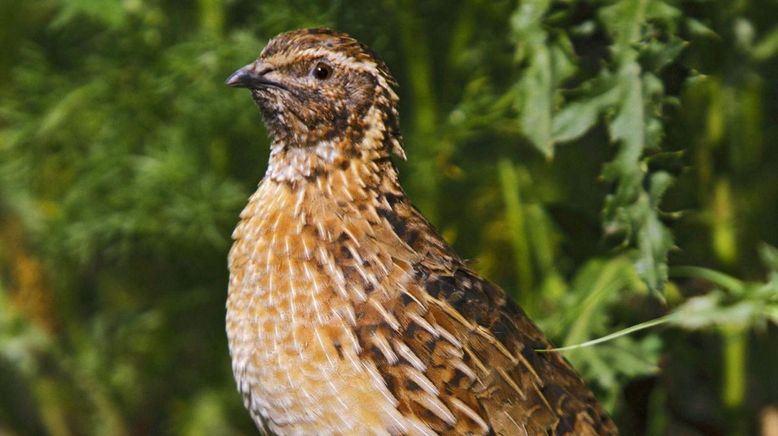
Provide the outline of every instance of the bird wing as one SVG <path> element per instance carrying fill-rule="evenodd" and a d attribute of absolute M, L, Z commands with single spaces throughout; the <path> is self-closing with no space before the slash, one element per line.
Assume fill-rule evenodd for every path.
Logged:
<path fill-rule="evenodd" d="M 551 348 L 551 344 L 520 308 L 507 298 L 504 291 L 469 269 L 414 207 L 405 201 L 390 198 L 383 203 L 392 206 L 377 211 L 391 226 L 395 234 L 416 256 L 409 259 L 396 258 L 410 278 L 402 284 L 398 297 L 382 303 L 394 323 L 365 323 L 359 339 L 365 346 L 364 351 L 375 363 L 387 386 L 399 402 L 398 408 L 404 415 L 414 417 L 437 433 L 468 434 L 567 434 L 586 435 L 617 434 L 616 428 L 588 388 L 565 359 L 557 353 L 536 351 Z"/>

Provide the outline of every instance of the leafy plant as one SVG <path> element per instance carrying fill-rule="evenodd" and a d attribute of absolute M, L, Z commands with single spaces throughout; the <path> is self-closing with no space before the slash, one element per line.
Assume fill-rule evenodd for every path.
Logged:
<path fill-rule="evenodd" d="M 367 7 L 358 1 L 201 1 L 184 5 L 154 0 L 0 2 L 0 302 L 0 434 L 253 433 L 253 426 L 234 390 L 223 331 L 228 238 L 240 208 L 261 177 L 267 156 L 267 137 L 249 97 L 224 88 L 226 75 L 254 58 L 269 37 L 292 28 L 322 24 L 349 32 L 380 53 L 400 81 L 402 125 L 409 161 L 398 164 L 410 197 L 473 267 L 502 285 L 541 325 L 595 389 L 626 434 L 755 434 L 760 410 L 778 402 L 774 362 L 778 360 L 778 253 L 778 148 L 773 103 L 778 95 L 778 31 L 774 1 L 577 1 L 389 1 Z"/>

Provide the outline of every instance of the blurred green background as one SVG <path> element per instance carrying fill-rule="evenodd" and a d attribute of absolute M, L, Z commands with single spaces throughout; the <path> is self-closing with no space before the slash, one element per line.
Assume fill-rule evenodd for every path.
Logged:
<path fill-rule="evenodd" d="M 160 434 L 207 435 L 256 433 L 233 385 L 224 331 L 229 236 L 240 209 L 264 172 L 268 151 L 267 133 L 247 92 L 227 88 L 222 82 L 232 71 L 252 60 L 271 36 L 293 28 L 322 25 L 349 32 L 381 54 L 401 83 L 401 117 L 409 161 L 398 163 L 409 195 L 463 257 L 513 295 L 560 346 L 577 344 L 633 326 L 657 325 L 614 340 L 565 353 L 596 391 L 626 435 L 756 434 L 778 415 L 778 11 L 775 0 L 443 1 L 385 0 L 381 2 L 340 1 L 0 0 L 0 434 Z"/>

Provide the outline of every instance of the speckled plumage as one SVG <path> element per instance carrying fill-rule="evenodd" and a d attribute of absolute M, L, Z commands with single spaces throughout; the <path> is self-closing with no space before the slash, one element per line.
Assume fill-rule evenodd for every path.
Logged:
<path fill-rule="evenodd" d="M 250 88 L 273 138 L 268 171 L 240 217 L 229 258 L 230 280 L 227 307 L 227 330 L 235 378 L 246 405 L 261 431 L 279 434 L 505 434 L 617 434 L 614 425 L 570 365 L 557 353 L 538 353 L 534 350 L 550 348 L 549 342 L 502 290 L 469 269 L 412 205 L 401 188 L 389 154 L 403 155 L 393 80 L 382 60 L 346 34 L 320 29 L 309 29 L 284 33 L 271 40 L 257 60 L 228 78 L 229 85 Z"/>

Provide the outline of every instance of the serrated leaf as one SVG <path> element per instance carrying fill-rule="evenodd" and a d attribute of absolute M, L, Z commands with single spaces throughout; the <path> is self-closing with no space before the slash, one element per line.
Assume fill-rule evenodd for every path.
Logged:
<path fill-rule="evenodd" d="M 778 312 L 778 275 L 771 274 L 766 283 L 744 282 L 721 272 L 705 268 L 688 266 L 673 268 L 673 277 L 689 277 L 707 281 L 718 287 L 707 294 L 689 299 L 670 314 L 672 323 L 687 329 L 732 328 L 743 329 L 763 326 L 766 321 L 778 322 L 775 316 Z"/>
<path fill-rule="evenodd" d="M 657 207 L 667 189 L 671 186 L 675 179 L 668 173 L 663 171 L 659 171 L 651 175 L 650 179 L 651 181 L 649 191 L 651 203 L 653 207 Z"/>
<path fill-rule="evenodd" d="M 689 31 L 692 36 L 712 38 L 713 39 L 719 39 L 720 37 L 717 33 L 708 26 L 701 21 L 697 19 L 693 18 L 687 18 L 685 21 L 687 27 Z"/>
<path fill-rule="evenodd" d="M 645 59 L 644 64 L 648 70 L 658 73 L 677 58 L 683 50 L 687 47 L 688 43 L 677 36 L 673 35 L 668 41 L 651 41 L 647 46 L 645 52 Z"/>
<path fill-rule="evenodd" d="M 618 94 L 612 91 L 608 91 L 602 95 L 569 104 L 555 115 L 553 121 L 553 136 L 555 142 L 561 142 L 570 141 L 578 138 L 584 134 L 595 125 L 601 113 L 608 107 L 615 102 Z"/>
<path fill-rule="evenodd" d="M 685 329 L 696 330 L 714 327 L 730 327 L 745 328 L 753 325 L 755 320 L 762 318 L 765 314 L 765 308 L 756 301 L 742 301 L 729 305 L 725 303 L 724 293 L 720 291 L 714 291 L 703 296 L 691 298 L 674 312 L 673 323 Z"/>
<path fill-rule="evenodd" d="M 624 163 L 638 161 L 645 145 L 644 116 L 644 106 L 640 68 L 637 63 L 631 62 L 622 69 L 619 76 L 621 104 L 618 110 L 617 115 L 609 125 L 609 130 L 611 138 L 616 141 L 623 141 L 624 145 L 620 148 L 618 160 Z"/>
<path fill-rule="evenodd" d="M 682 16 L 681 10 L 663 1 L 657 0 L 652 1 L 647 1 L 645 16 L 649 19 L 665 21 L 674 21 Z"/>
<path fill-rule="evenodd" d="M 533 51 L 529 67 L 525 71 L 525 76 L 520 83 L 520 99 L 521 111 L 520 122 L 523 133 L 541 153 L 548 157 L 553 156 L 552 124 L 551 117 L 553 88 L 550 56 L 547 47 L 536 47 Z"/>
<path fill-rule="evenodd" d="M 610 5 L 599 10 L 599 18 L 609 33 L 615 39 L 614 43 L 611 47 L 617 60 L 621 63 L 627 62 L 635 58 L 636 54 L 632 47 L 632 45 L 640 40 L 640 30 L 645 18 L 645 10 L 647 2 L 640 0 L 619 0 Z"/>
<path fill-rule="evenodd" d="M 638 249 L 639 255 L 635 263 L 637 272 L 646 282 L 650 288 L 661 296 L 665 283 L 668 277 L 667 255 L 673 243 L 672 235 L 669 231 L 661 222 L 658 218 L 656 212 L 649 212 L 645 223 L 639 227 L 637 238 Z"/>
<path fill-rule="evenodd" d="M 552 74 L 553 72 L 552 82 L 555 87 L 575 74 L 577 70 L 577 65 L 573 62 L 574 52 L 572 48 L 567 46 L 571 44 L 566 37 L 559 37 L 556 46 L 556 44 L 550 47 L 550 52 L 552 64 Z"/>

